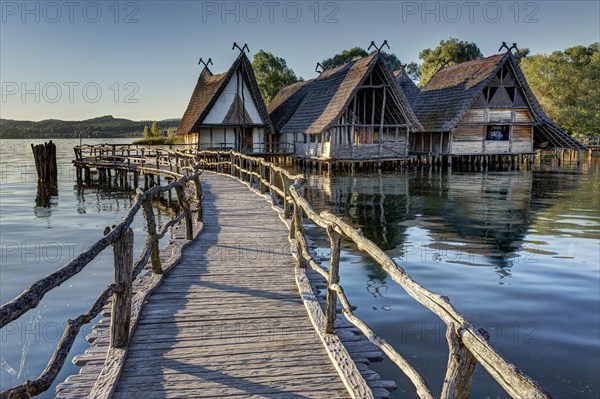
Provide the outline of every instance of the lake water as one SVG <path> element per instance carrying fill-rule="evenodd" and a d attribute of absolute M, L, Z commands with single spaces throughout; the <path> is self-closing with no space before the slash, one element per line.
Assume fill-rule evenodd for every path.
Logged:
<path fill-rule="evenodd" d="M 29 284 L 61 267 L 101 237 L 106 226 L 117 224 L 133 203 L 134 191 L 102 189 L 95 187 L 77 188 L 72 164 L 73 148 L 80 140 L 56 140 L 59 175 L 58 195 L 51 198 L 49 207 L 36 207 L 37 181 L 35 166 L 29 140 L 0 140 L 0 302 L 5 303 L 21 293 Z M 35 379 L 45 367 L 57 345 L 63 332 L 68 318 L 74 318 L 88 310 L 102 289 L 113 281 L 113 253 L 108 247 L 80 273 L 46 295 L 39 305 L 2 329 L 0 340 L 0 389 L 5 389 L 29 379 Z M 84 351 L 89 346 L 84 337 L 92 330 L 93 322 L 83 328 L 57 381 L 63 380 L 70 374 L 78 373 L 79 368 L 70 363 L 73 356 Z M 145 222 L 140 212 L 133 222 L 135 258 L 143 246 Z M 155 211 L 160 226 L 173 216 L 165 206 L 156 206 Z M 122 143 L 132 141 L 120 139 L 110 140 L 104 139 L 100 142 Z M 40 397 L 53 397 L 54 388 L 52 388 Z M 168 233 L 160 243 L 165 246 L 169 238 Z M 89 144 L 101 141 L 83 140 Z"/>
<path fill-rule="evenodd" d="M 599 396 L 600 346 L 600 164 L 587 164 L 578 171 L 576 167 L 545 167 L 532 172 L 436 173 L 416 171 L 356 176 L 309 177 L 308 198 L 317 211 L 329 210 L 351 223 L 382 248 L 420 284 L 437 293 L 449 296 L 452 302 L 477 328 L 484 327 L 490 334 L 490 340 L 500 353 L 537 381 L 557 398 L 590 398 Z M 412 299 L 370 259 L 346 242 L 341 257 L 340 280 L 351 303 L 358 306 L 357 313 L 415 366 L 436 394 L 441 391 L 447 360 L 445 325 L 432 313 Z M 472 397 L 508 397 L 502 388 L 478 365 L 473 381 Z M 383 377 L 397 381 L 400 386 L 394 397 L 415 397 L 414 388 L 391 361 L 371 364 Z M 327 241 L 318 243 L 324 256 L 328 256 Z M 311 234 L 324 236 L 315 227 Z"/>
<path fill-rule="evenodd" d="M 588 398 L 600 395 L 600 163 L 576 166 L 536 168 L 533 172 L 435 173 L 417 171 L 356 176 L 309 176 L 308 199 L 318 211 L 329 210 L 345 218 L 386 251 L 421 284 L 433 291 L 450 297 L 452 302 L 477 328 L 485 327 L 498 351 L 559 398 Z M 20 293 L 31 282 L 53 271 L 100 237 L 105 226 L 117 223 L 132 203 L 133 193 L 76 187 L 73 170 L 70 163 L 77 140 L 56 140 L 60 167 L 58 195 L 52 199 L 50 208 L 35 207 L 36 179 L 29 141 L 5 140 L 0 141 L 0 244 L 0 300 L 4 303 Z M 447 359 L 444 323 L 410 297 L 365 255 L 345 241 L 342 254 L 341 283 L 358 314 L 420 370 L 434 392 L 440 393 Z M 0 390 L 36 376 L 43 370 L 62 333 L 66 320 L 86 311 L 102 288 L 112 280 L 112 253 L 106 251 L 77 276 L 47 295 L 39 306 L 1 330 Z M 400 387 L 394 397 L 415 397 L 412 386 L 390 361 L 371 364 L 384 378 L 396 380 Z M 473 397 L 508 397 L 479 365 L 473 380 Z M 138 248 L 142 246 L 144 221 L 140 216 L 133 225 Z M 79 337 L 70 355 L 83 352 L 88 346 L 83 337 L 90 331 L 89 326 Z M 327 255 L 327 244 L 318 228 L 310 228 L 323 255 Z M 58 380 L 79 370 L 68 361 Z M 159 212 L 163 222 L 170 218 L 165 210 Z M 52 397 L 53 388 L 44 397 Z"/>

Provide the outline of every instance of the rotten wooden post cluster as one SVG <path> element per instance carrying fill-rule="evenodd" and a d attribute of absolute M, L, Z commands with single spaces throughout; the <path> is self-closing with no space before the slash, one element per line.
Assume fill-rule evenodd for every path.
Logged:
<path fill-rule="evenodd" d="M 476 329 L 453 307 L 448 298 L 434 293 L 419 285 L 395 262 L 363 234 L 336 216 L 328 212 L 316 213 L 301 193 L 305 182 L 302 176 L 292 175 L 287 171 L 263 159 L 232 152 L 201 151 L 203 155 L 202 168 L 224 173 L 224 167 L 229 168 L 228 175 L 245 182 L 254 187 L 255 179 L 259 179 L 257 189 L 262 195 L 266 193 L 274 206 L 282 206 L 281 218 L 290 219 L 289 238 L 295 241 L 296 267 L 302 268 L 310 267 L 327 280 L 327 292 L 324 321 L 321 327 L 325 334 L 335 334 L 336 305 L 340 302 L 344 316 L 389 357 L 412 382 L 420 398 L 434 398 L 433 393 L 419 372 L 394 348 L 355 315 L 339 281 L 341 242 L 345 238 L 372 257 L 394 281 L 416 300 L 438 316 L 447 326 L 446 334 L 449 350 L 447 369 L 441 393 L 443 399 L 470 397 L 471 381 L 476 364 L 480 363 L 511 397 L 550 398 L 549 394 L 533 380 L 524 374 L 495 351 L 488 342 L 489 336 L 485 331 Z M 328 270 L 324 269 L 311 255 L 304 233 L 303 224 L 304 214 L 312 222 L 324 229 L 329 239 L 330 253 Z"/>
<path fill-rule="evenodd" d="M 50 206 L 50 197 L 58 195 L 58 171 L 56 155 L 56 146 L 51 140 L 47 143 L 37 145 L 31 144 L 31 146 L 34 158 L 37 177 L 37 185 L 36 206 L 41 207 L 46 207 Z"/>
<path fill-rule="evenodd" d="M 105 229 L 104 236 L 82 253 L 53 273 L 33 283 L 18 296 L 0 307 L 0 329 L 38 305 L 47 293 L 77 274 L 106 248 L 112 246 L 114 261 L 114 282 L 104 289 L 87 312 L 67 322 L 67 327 L 47 367 L 38 378 L 0 392 L 0 398 L 28 398 L 46 391 L 57 377 L 82 326 L 95 318 L 112 296 L 110 327 L 110 348 L 122 348 L 128 345 L 131 333 L 133 282 L 149 261 L 154 275 L 162 275 L 163 269 L 159 254 L 159 239 L 184 218 L 186 226 L 186 240 L 193 239 L 193 212 L 197 213 L 197 222 L 202 221 L 202 188 L 200 182 L 200 170 L 195 159 L 195 154 L 179 153 L 173 157 L 171 153 L 158 150 L 151 152 L 157 163 L 155 168 L 146 168 L 147 163 L 139 158 L 138 150 L 124 149 L 113 146 L 88 146 L 89 153 L 95 159 L 85 158 L 81 147 L 75 147 L 75 164 L 77 168 L 97 167 L 96 161 L 106 167 L 108 161 L 115 168 L 121 168 L 125 165 L 135 171 L 154 176 L 162 175 L 173 182 L 164 186 L 156 185 L 145 192 L 138 189 L 133 205 L 118 225 Z M 155 197 L 172 189 L 176 189 L 181 213 L 158 232 L 152 202 Z M 131 225 L 140 208 L 146 220 L 147 236 L 145 246 L 134 264 L 133 253 L 134 234 Z M 54 143 L 49 145 L 32 147 L 37 161 L 50 161 L 55 150 Z M 39 164 L 38 175 L 47 177 L 57 168 L 50 163 Z M 190 204 L 195 196 L 195 210 Z M 167 165 L 168 159 L 177 165 Z M 186 190 L 187 185 L 194 185 L 190 190 Z M 182 174 L 177 173 L 172 170 L 180 170 Z"/>

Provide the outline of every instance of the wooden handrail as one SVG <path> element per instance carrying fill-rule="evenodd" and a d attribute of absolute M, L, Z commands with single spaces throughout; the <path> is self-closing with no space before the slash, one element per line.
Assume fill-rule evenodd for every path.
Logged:
<path fill-rule="evenodd" d="M 19 385 L 0 392 L 0 398 L 30 398 L 46 391 L 52 384 L 58 375 L 66 360 L 69 352 L 82 326 L 88 323 L 98 315 L 116 289 L 116 284 L 111 284 L 103 290 L 89 310 L 73 320 L 68 320 L 66 328 L 52 357 L 44 370 L 39 377 L 32 381 L 27 381 Z"/>
<path fill-rule="evenodd" d="M 109 246 L 113 246 L 115 270 L 115 282 L 105 288 L 88 311 L 74 319 L 67 322 L 67 327 L 45 370 L 34 381 L 27 381 L 19 385 L 0 392 L 0 398 L 28 398 L 46 391 L 53 383 L 63 366 L 81 327 L 96 317 L 112 295 L 110 347 L 116 348 L 128 345 L 130 334 L 129 326 L 132 302 L 132 283 L 151 258 L 153 274 L 162 274 L 158 249 L 158 240 L 164 236 L 168 230 L 183 219 L 186 219 L 186 238 L 191 240 L 192 213 L 197 213 L 199 222 L 202 216 L 202 190 L 200 184 L 200 169 L 195 159 L 195 154 L 189 152 L 155 149 L 148 153 L 160 161 L 156 168 L 132 165 L 131 161 L 140 158 L 138 153 L 131 155 L 131 147 L 118 148 L 114 145 L 103 145 L 95 146 L 85 145 L 74 147 L 76 166 L 111 161 L 114 167 L 134 167 L 137 172 L 162 175 L 175 180 L 164 186 L 157 185 L 145 191 L 138 190 L 132 206 L 117 226 L 105 229 L 105 235 L 84 252 L 80 254 L 58 270 L 33 283 L 14 299 L 0 306 L 0 328 L 17 319 L 30 309 L 35 308 L 49 291 L 57 287 L 77 274 L 99 254 Z M 152 198 L 171 189 L 177 190 L 179 204 L 182 211 L 178 216 L 170 221 L 158 233 L 151 202 Z M 138 259 L 133 263 L 133 232 L 130 225 L 141 208 L 147 223 L 147 239 Z M 184 188 L 190 183 L 194 184 L 196 209 L 192 210 Z M 160 163 L 165 157 L 166 153 L 168 161 L 176 162 L 167 170 L 160 169 Z M 91 163 L 86 159 L 85 151 L 95 160 Z M 182 173 L 172 172 L 173 167 Z M 177 154 L 173 159 L 168 154 Z M 123 151 L 120 156 L 116 151 Z"/>
<path fill-rule="evenodd" d="M 371 342 L 377 346 L 404 372 L 414 385 L 420 398 L 434 397 L 421 375 L 392 347 L 363 321 L 354 314 L 338 280 L 337 268 L 339 263 L 339 237 L 351 240 L 360 250 L 365 252 L 381 266 L 383 270 L 413 298 L 439 317 L 447 326 L 447 338 L 450 351 L 446 376 L 442 391 L 442 398 L 461 398 L 469 396 L 472 373 L 476 362 L 480 363 L 488 372 L 506 391 L 512 398 L 551 398 L 550 394 L 495 351 L 486 338 L 487 332 L 475 329 L 462 314 L 457 311 L 447 297 L 431 292 L 413 280 L 411 276 L 374 243 L 365 237 L 361 232 L 329 212 L 317 213 L 301 194 L 305 177 L 290 172 L 261 158 L 228 151 L 200 151 L 200 164 L 207 169 L 215 169 L 220 173 L 226 173 L 227 166 L 231 176 L 253 185 L 258 178 L 259 193 L 264 194 L 268 189 L 273 205 L 283 206 L 285 218 L 291 216 L 284 210 L 289 202 L 294 211 L 290 225 L 290 239 L 295 239 L 297 267 L 309 266 L 327 280 L 327 297 L 326 308 L 329 313 L 322 328 L 328 333 L 333 332 L 332 318 L 339 298 L 343 313 L 350 323 L 360 329 Z M 330 238 L 330 268 L 327 272 L 310 255 L 303 231 L 302 221 L 303 215 L 318 226 L 324 229 Z M 242 166 L 241 160 L 252 166 L 252 170 Z M 222 162 L 223 157 L 230 162 Z M 275 179 L 278 174 L 280 183 Z"/>

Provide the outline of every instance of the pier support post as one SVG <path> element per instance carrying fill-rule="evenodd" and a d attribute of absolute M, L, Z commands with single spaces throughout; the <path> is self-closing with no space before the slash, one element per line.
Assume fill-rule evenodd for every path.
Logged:
<path fill-rule="evenodd" d="M 113 244 L 115 283 L 117 288 L 113 295 L 111 316 L 110 335 L 110 346 L 116 348 L 124 347 L 128 344 L 131 315 L 132 291 L 133 242 L 134 235 L 131 227 L 126 227 L 121 234 Z"/>
<path fill-rule="evenodd" d="M 58 172 L 56 158 L 56 146 L 51 140 L 50 142 L 38 145 L 31 144 L 32 151 L 34 156 L 35 164 L 38 180 L 41 183 L 49 187 L 57 186 Z"/>

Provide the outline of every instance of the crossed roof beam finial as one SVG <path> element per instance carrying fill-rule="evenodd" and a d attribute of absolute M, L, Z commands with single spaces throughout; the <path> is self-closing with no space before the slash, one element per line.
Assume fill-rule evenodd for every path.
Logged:
<path fill-rule="evenodd" d="M 444 60 L 440 59 L 438 60 L 437 61 L 437 66 L 440 68 L 444 68 L 450 65 L 450 61 L 448 60 Z"/>
<path fill-rule="evenodd" d="M 212 59 L 210 57 L 207 62 L 203 61 L 203 58 L 200 58 L 198 62 L 198 65 L 203 64 L 207 69 L 208 67 L 208 65 L 213 65 Z"/>
<path fill-rule="evenodd" d="M 246 43 L 241 47 L 236 43 L 238 42 L 234 42 L 232 47 L 232 51 L 233 50 L 237 48 L 240 52 L 240 54 L 245 52 L 244 51 L 249 53 L 249 48 L 247 44 Z"/>
<path fill-rule="evenodd" d="M 506 51 L 512 53 L 513 48 L 514 49 L 517 51 L 519 51 L 518 46 L 517 48 L 517 43 L 512 43 L 512 46 L 509 48 L 506 42 L 503 41 L 501 46 L 498 51 L 500 52 L 501 51 L 504 49 L 508 50 Z"/>
<path fill-rule="evenodd" d="M 386 39 L 380 46 L 378 46 L 376 45 L 374 41 L 372 41 L 367 50 L 370 50 L 374 47 L 378 53 L 382 51 L 381 50 L 384 46 L 390 49 L 390 47 Z"/>
<path fill-rule="evenodd" d="M 322 74 L 325 69 L 321 63 L 319 62 L 317 62 L 315 69 L 315 73 L 316 71 L 319 75 Z M 319 69 L 320 67 L 320 71 Z"/>

